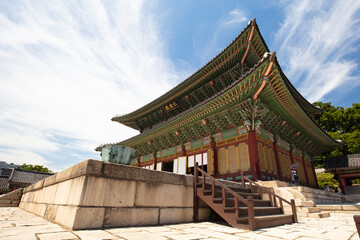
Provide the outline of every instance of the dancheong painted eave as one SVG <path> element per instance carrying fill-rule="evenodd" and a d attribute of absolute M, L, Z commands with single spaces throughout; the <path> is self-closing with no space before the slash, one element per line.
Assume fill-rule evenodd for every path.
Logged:
<path fill-rule="evenodd" d="M 187 97 L 192 93 L 199 90 L 203 91 L 204 85 L 207 84 L 212 83 L 214 79 L 219 80 L 219 75 L 223 74 L 223 75 L 237 64 L 246 65 L 249 67 L 253 67 L 261 58 L 264 53 L 269 51 L 254 18 L 232 43 L 227 46 L 224 50 L 204 66 L 187 79 L 166 93 L 150 103 L 139 109 L 129 114 L 114 117 L 112 120 L 141 131 L 145 128 L 160 122 L 168 119 L 168 117 L 161 116 L 165 110 L 165 108 L 174 101 Z M 301 105 L 309 114 L 316 114 L 322 111 L 312 105 L 291 85 L 289 88 L 290 90 Z M 149 124 L 141 127 L 140 121 L 152 122 L 152 117 L 160 115 L 162 119 Z"/>
<path fill-rule="evenodd" d="M 236 107 L 240 108 L 248 103 L 247 99 L 252 98 L 256 95 L 276 115 L 279 120 L 286 122 L 284 129 L 289 125 L 295 136 L 298 132 L 312 143 L 323 147 L 325 149 L 341 145 L 328 135 L 315 123 L 311 117 L 299 102 L 299 98 L 294 96 L 293 87 L 282 71 L 274 53 L 270 56 L 266 57 L 262 59 L 251 69 L 227 88 L 213 96 L 208 100 L 189 109 L 178 116 L 174 117 L 163 123 L 156 125 L 152 128 L 138 135 L 119 143 L 127 146 L 134 147 L 140 144 L 144 144 L 166 134 L 173 133 L 180 130 L 186 126 L 191 126 L 209 117 L 213 117 L 219 112 Z M 235 92 L 240 93 L 238 90 L 243 86 L 242 90 L 247 93 L 235 99 L 226 98 Z M 267 75 L 265 77 L 265 69 L 268 69 Z M 264 79 L 266 80 L 263 87 Z M 245 84 L 249 82 L 249 86 Z"/>
<path fill-rule="evenodd" d="M 225 72 L 235 65 L 237 59 L 242 58 L 247 48 L 249 35 L 251 34 L 252 27 L 254 28 L 253 32 L 253 36 L 256 36 L 260 43 L 258 47 L 262 49 L 261 53 L 270 52 L 260 32 L 255 19 L 250 22 L 243 30 L 225 49 L 200 69 L 185 80 L 169 91 L 148 104 L 128 114 L 122 115 L 118 115 L 112 118 L 113 120 L 135 129 L 140 130 L 136 123 L 138 119 L 145 117 L 153 112 L 161 110 L 166 105 L 174 100 L 184 96 L 190 92 L 195 90 L 205 83 L 210 82 L 213 78 L 218 76 L 220 72 Z M 262 56 L 261 54 L 252 65 L 255 65 Z"/>

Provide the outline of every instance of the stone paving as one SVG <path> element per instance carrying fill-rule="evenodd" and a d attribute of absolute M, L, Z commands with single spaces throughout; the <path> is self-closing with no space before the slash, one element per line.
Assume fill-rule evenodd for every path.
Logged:
<path fill-rule="evenodd" d="M 209 222 L 168 225 L 147 227 L 114 228 L 102 230 L 93 230 L 71 231 L 60 226 L 60 225 L 52 223 L 16 207 L 0 207 L 0 240 L 4 239 L 13 240 L 24 240 L 31 239 L 37 240 L 80 239 L 86 240 L 95 239 L 151 240 L 195 240 L 199 239 L 214 240 L 221 240 L 256 239 L 262 240 L 285 239 L 313 240 L 320 239 L 349 240 L 359 239 L 353 219 L 353 214 L 360 214 L 360 212 L 351 212 L 331 213 L 330 217 L 321 219 L 307 218 L 299 218 L 299 223 L 252 231 L 232 228 L 225 224 Z"/>

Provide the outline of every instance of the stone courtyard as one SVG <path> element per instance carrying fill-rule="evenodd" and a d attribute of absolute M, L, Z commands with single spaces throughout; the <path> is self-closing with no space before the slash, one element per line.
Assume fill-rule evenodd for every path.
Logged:
<path fill-rule="evenodd" d="M 40 217 L 16 207 L 0 207 L 0 239 L 17 240 L 37 240 L 78 239 L 108 239 L 143 240 L 193 240 L 197 239 L 218 240 L 257 239 L 261 240 L 282 239 L 292 239 L 307 240 L 323 239 L 348 240 L 359 239 L 353 219 L 353 214 L 360 214 L 360 212 L 332 212 L 330 217 L 326 218 L 299 218 L 299 223 L 251 231 L 233 228 L 222 222 L 207 222 L 141 227 L 117 228 L 112 228 L 100 230 L 90 230 L 72 231 L 52 222 L 47 221 Z"/>

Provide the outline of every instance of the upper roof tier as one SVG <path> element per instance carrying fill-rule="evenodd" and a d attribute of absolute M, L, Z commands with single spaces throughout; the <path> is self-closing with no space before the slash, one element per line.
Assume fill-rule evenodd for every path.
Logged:
<path fill-rule="evenodd" d="M 166 93 L 144 106 L 126 115 L 118 115 L 112 118 L 112 120 L 141 131 L 142 132 L 151 129 L 153 126 L 165 121 L 208 99 L 215 93 L 220 91 L 230 85 L 234 80 L 258 63 L 269 50 L 264 40 L 254 18 L 243 30 L 225 49 L 200 69 L 185 80 Z M 289 89 L 300 104 L 310 115 L 322 112 L 311 104 L 290 84 Z"/>

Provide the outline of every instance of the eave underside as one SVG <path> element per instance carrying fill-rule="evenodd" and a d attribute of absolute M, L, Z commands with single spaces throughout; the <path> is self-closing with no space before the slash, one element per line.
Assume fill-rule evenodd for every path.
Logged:
<path fill-rule="evenodd" d="M 288 87 L 278 64 L 274 64 L 270 65 L 269 57 L 259 62 L 257 65 L 228 87 L 205 102 L 197 105 L 177 116 L 170 119 L 164 123 L 156 125 L 150 130 L 120 143 L 136 149 L 138 155 L 155 152 L 155 151 L 184 143 L 191 140 L 213 134 L 217 131 L 239 126 L 251 118 L 251 112 L 255 109 L 262 109 L 260 112 L 253 120 L 260 122 L 266 129 L 279 136 L 283 139 L 301 149 L 305 150 L 312 155 L 316 155 L 323 151 L 340 145 L 318 127 L 299 104 Z M 267 82 L 266 86 L 259 95 L 259 99 L 253 100 L 254 95 L 259 89 L 264 80 Z M 270 68 L 268 76 L 264 77 L 266 68 Z M 202 122 L 205 121 L 206 125 Z"/>

